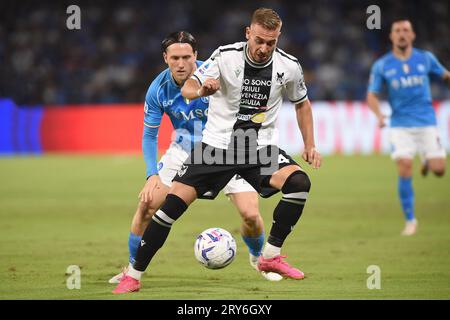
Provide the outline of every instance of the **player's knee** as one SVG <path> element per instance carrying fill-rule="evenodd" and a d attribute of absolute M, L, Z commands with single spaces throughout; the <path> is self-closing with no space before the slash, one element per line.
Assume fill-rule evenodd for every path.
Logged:
<path fill-rule="evenodd" d="M 432 159 L 428 162 L 429 168 L 437 177 L 441 177 L 444 176 L 446 169 L 446 163 L 445 159 Z"/>
<path fill-rule="evenodd" d="M 238 198 L 233 195 L 231 195 L 231 197 L 243 220 L 245 224 L 251 224 L 254 220 L 255 222 L 260 215 L 259 210 L 259 208 L 258 200 L 257 196 L 253 197 L 253 196 L 242 198 L 242 195 Z"/>
<path fill-rule="evenodd" d="M 248 225 L 249 226 L 253 226 L 258 224 L 258 220 L 260 219 L 260 214 L 258 210 L 254 210 L 249 208 L 242 211 L 241 212 L 242 217 L 244 224 Z"/>
<path fill-rule="evenodd" d="M 445 168 L 439 168 L 434 170 L 433 169 L 433 173 L 438 177 L 443 177 L 445 174 Z"/>
<path fill-rule="evenodd" d="M 287 178 L 281 190 L 283 194 L 286 194 L 302 192 L 308 193 L 311 187 L 311 182 L 308 176 L 305 172 L 301 171 L 295 171 Z"/>
<path fill-rule="evenodd" d="M 413 164 L 412 160 L 408 159 L 399 159 L 398 161 L 397 159 L 398 172 L 400 176 L 404 177 L 408 177 L 412 175 L 413 171 Z"/>

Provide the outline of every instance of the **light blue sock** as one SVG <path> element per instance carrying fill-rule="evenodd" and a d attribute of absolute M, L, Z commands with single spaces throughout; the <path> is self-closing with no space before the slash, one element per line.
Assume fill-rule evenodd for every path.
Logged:
<path fill-rule="evenodd" d="M 129 237 L 128 244 L 130 257 L 129 258 L 129 262 L 132 264 L 134 264 L 138 248 L 142 237 L 130 232 Z"/>
<path fill-rule="evenodd" d="M 254 237 L 242 236 L 242 238 L 245 243 L 249 249 L 249 252 L 254 256 L 260 256 L 264 244 L 265 236 L 263 232 L 262 234 L 257 237 Z"/>
<path fill-rule="evenodd" d="M 410 221 L 414 219 L 414 193 L 412 183 L 412 177 L 399 177 L 398 184 L 398 192 L 403 211 L 404 214 L 407 221 Z"/>

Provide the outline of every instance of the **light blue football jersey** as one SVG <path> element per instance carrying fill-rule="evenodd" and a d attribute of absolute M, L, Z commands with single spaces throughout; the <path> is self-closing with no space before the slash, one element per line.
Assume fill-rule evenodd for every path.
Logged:
<path fill-rule="evenodd" d="M 432 99 L 430 89 L 430 75 L 435 75 L 441 78 L 445 72 L 445 68 L 440 64 L 434 55 L 430 52 L 413 48 L 411 56 L 405 60 L 401 60 L 394 56 L 392 52 L 385 55 L 376 61 L 372 67 L 369 83 L 368 91 L 378 94 L 382 91 L 383 84 L 387 86 L 388 99 L 392 109 L 391 123 L 391 127 L 413 127 L 436 126 L 436 118 L 434 110 L 432 106 Z"/>
<path fill-rule="evenodd" d="M 194 143 L 201 141 L 201 135 L 206 122 L 209 102 L 209 97 L 203 97 L 189 101 L 184 98 L 181 94 L 181 88 L 177 85 L 172 76 L 168 68 L 162 72 L 158 76 L 151 84 L 146 94 L 144 112 L 144 125 L 151 127 L 159 126 L 164 112 L 168 115 L 176 132 L 175 142 L 181 145 L 185 151 L 190 151 Z M 201 65 L 202 61 L 197 61 L 197 68 Z"/>

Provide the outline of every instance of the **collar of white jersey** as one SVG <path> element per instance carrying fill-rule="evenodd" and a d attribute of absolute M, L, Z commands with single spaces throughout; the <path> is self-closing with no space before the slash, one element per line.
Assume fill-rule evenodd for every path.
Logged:
<path fill-rule="evenodd" d="M 258 63 L 252 60 L 248 53 L 248 49 L 247 42 L 244 47 L 244 53 L 245 61 L 251 66 L 255 68 L 264 68 L 271 64 L 273 60 L 273 52 L 268 61 L 263 63 Z"/>

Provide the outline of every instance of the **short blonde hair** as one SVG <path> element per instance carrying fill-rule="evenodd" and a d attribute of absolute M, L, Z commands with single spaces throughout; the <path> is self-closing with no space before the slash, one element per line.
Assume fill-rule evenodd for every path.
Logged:
<path fill-rule="evenodd" d="M 251 23 L 252 24 L 258 24 L 269 30 L 275 30 L 279 28 L 281 28 L 282 22 L 281 18 L 279 16 L 273 9 L 265 8 L 259 8 L 253 12 Z"/>

